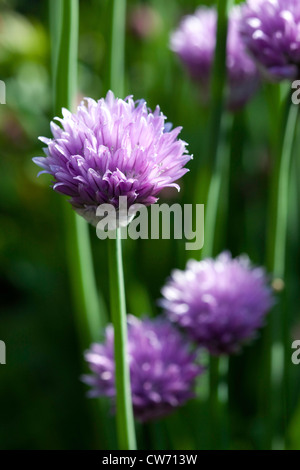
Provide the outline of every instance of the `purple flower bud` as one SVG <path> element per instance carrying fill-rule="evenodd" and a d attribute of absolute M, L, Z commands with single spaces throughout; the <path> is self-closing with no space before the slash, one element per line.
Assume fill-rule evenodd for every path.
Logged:
<path fill-rule="evenodd" d="M 95 216 L 97 207 L 103 203 L 110 203 L 118 210 L 119 196 L 126 196 L 128 207 L 136 203 L 148 205 L 156 202 L 158 193 L 165 187 L 180 187 L 174 182 L 179 179 L 188 171 L 184 166 L 192 157 L 186 153 L 186 143 L 177 138 L 182 128 L 178 127 L 172 130 L 166 130 L 165 117 L 158 106 L 153 113 L 148 109 L 145 101 L 134 102 L 131 96 L 124 100 L 116 98 L 110 90 L 105 99 L 101 99 L 97 102 L 89 98 L 82 102 L 74 114 L 63 108 L 63 119 L 55 118 L 61 123 L 61 127 L 53 122 L 51 124 L 53 139 L 39 138 L 47 146 L 44 150 L 46 157 L 37 157 L 32 160 L 44 170 L 40 173 L 50 173 L 54 178 L 52 186 L 55 191 L 69 196 L 73 208 L 95 226 L 98 220 Z"/>
<path fill-rule="evenodd" d="M 203 368 L 196 363 L 196 355 L 190 351 L 190 346 L 176 329 L 166 320 L 158 319 L 152 320 L 148 319 L 140 320 L 132 316 L 128 316 L 128 347 L 133 408 L 135 417 L 141 421 L 147 421 L 165 416 L 194 396 L 193 390 L 196 377 L 203 372 Z M 101 344 L 93 344 L 90 350 L 86 352 L 85 356 L 93 375 L 83 376 L 83 381 L 92 387 L 89 397 L 104 396 L 110 398 L 114 408 L 116 395 L 115 384 L 114 341 L 113 325 L 109 325 L 106 330 L 105 342 Z"/>
<path fill-rule="evenodd" d="M 178 29 L 172 34 L 170 44 L 171 48 L 179 57 L 187 69 L 193 80 L 199 83 L 201 94 L 206 102 L 210 92 L 210 85 L 215 52 L 216 40 L 217 13 L 215 8 L 199 7 L 196 11 L 194 15 L 189 15 L 183 18 Z M 247 53 L 239 33 L 241 13 L 241 8 L 236 6 L 231 10 L 229 20 L 227 46 L 227 63 L 228 85 L 227 97 L 228 107 L 233 110 L 243 106 L 253 95 L 257 89 L 259 84 L 259 77 L 256 65 Z"/>
<path fill-rule="evenodd" d="M 300 74 L 300 4 L 299 0 L 248 0 L 243 8 L 243 17 L 241 23 L 241 32 L 243 40 L 248 50 L 269 79 L 276 81 L 299 78 Z"/>
<path fill-rule="evenodd" d="M 161 302 L 169 319 L 184 329 L 197 344 L 207 349 L 212 354 L 216 355 L 233 353 L 239 350 L 243 343 L 253 338 L 257 330 L 263 326 L 266 314 L 273 304 L 272 290 L 267 283 L 267 278 L 263 268 L 252 268 L 249 259 L 245 256 L 233 259 L 229 253 L 224 252 L 215 260 L 209 258 L 199 262 L 194 260 L 189 261 L 185 271 L 175 270 L 162 290 L 163 298 Z"/>

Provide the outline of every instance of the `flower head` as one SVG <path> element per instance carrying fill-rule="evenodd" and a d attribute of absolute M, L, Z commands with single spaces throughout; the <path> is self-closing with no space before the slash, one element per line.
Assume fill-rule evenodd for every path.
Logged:
<path fill-rule="evenodd" d="M 300 4 L 299 0 L 248 0 L 243 9 L 243 18 L 241 22 L 241 32 L 245 45 L 251 54 L 270 79 L 276 80 L 300 78 Z"/>
<path fill-rule="evenodd" d="M 153 320 L 148 319 L 140 320 L 132 316 L 128 316 L 128 346 L 133 409 L 136 418 L 141 421 L 146 421 L 158 418 L 166 415 L 176 408 L 182 405 L 189 399 L 193 397 L 193 388 L 196 377 L 203 372 L 203 368 L 195 363 L 195 354 L 190 352 L 189 346 L 183 339 L 180 333 L 166 320 L 157 319 Z M 106 330 L 106 336 L 104 344 L 93 344 L 85 356 L 93 375 L 85 376 L 83 380 L 93 387 L 88 396 L 109 396 L 114 406 L 116 394 L 115 386 L 114 340 L 113 326 L 109 325 Z"/>
<path fill-rule="evenodd" d="M 194 260 L 189 261 L 185 271 L 175 270 L 166 285 L 162 290 L 163 298 L 161 302 L 170 320 L 182 327 L 199 345 L 205 347 L 213 354 L 230 354 L 237 351 L 243 343 L 253 337 L 257 329 L 263 325 L 265 316 L 273 303 L 271 290 L 267 284 L 267 280 L 264 270 L 260 268 L 252 268 L 249 259 L 245 256 L 234 259 L 226 252 L 220 255 L 216 260 L 208 259 L 198 262 Z"/>
<path fill-rule="evenodd" d="M 63 108 L 63 119 L 55 118 L 61 123 L 61 127 L 53 122 L 51 124 L 53 139 L 39 138 L 48 146 L 44 149 L 46 156 L 34 158 L 34 162 L 44 170 L 40 173 L 50 173 L 54 178 L 52 187 L 55 191 L 69 196 L 72 207 L 94 225 L 97 221 L 95 215 L 97 207 L 103 203 L 111 204 L 118 210 L 119 196 L 126 196 L 128 207 L 136 203 L 149 205 L 157 201 L 157 195 L 164 187 L 180 187 L 174 183 L 188 171 L 184 166 L 191 158 L 186 152 L 186 143 L 177 138 L 182 128 L 170 129 L 170 125 L 165 123 L 165 117 L 158 106 L 153 113 L 147 107 L 144 101 L 134 102 L 130 96 L 125 100 L 119 99 L 110 91 L 105 98 L 95 101 L 89 98 L 82 102 L 74 114 Z"/>
<path fill-rule="evenodd" d="M 172 34 L 170 44 L 171 48 L 179 57 L 188 70 L 192 78 L 200 84 L 203 96 L 206 97 L 209 93 L 210 84 L 215 51 L 216 41 L 217 13 L 215 8 L 199 7 L 194 14 L 184 17 L 178 29 Z M 239 26 L 241 14 L 240 7 L 234 7 L 231 11 L 229 20 L 227 46 L 228 99 L 228 104 L 229 108 L 234 109 L 243 106 L 252 96 L 257 89 L 259 82 L 258 72 L 256 66 L 253 61 L 247 53 L 239 35 Z"/>

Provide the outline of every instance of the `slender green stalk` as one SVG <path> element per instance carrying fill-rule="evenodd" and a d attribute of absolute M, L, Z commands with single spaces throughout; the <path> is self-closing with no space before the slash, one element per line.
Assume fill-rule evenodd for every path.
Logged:
<path fill-rule="evenodd" d="M 216 156 L 218 152 L 219 140 L 221 131 L 224 102 L 225 88 L 227 75 L 226 70 L 226 52 L 227 42 L 228 20 L 228 12 L 233 0 L 218 0 L 218 4 L 217 8 L 218 12 L 217 33 L 216 47 L 212 78 L 211 94 L 212 98 L 212 108 L 210 120 L 209 143 L 208 155 L 209 161 L 213 164 L 216 160 Z"/>
<path fill-rule="evenodd" d="M 90 342 L 99 339 L 99 335 L 104 323 L 104 307 L 100 308 L 94 273 L 88 227 L 86 221 L 74 213 L 71 208 L 64 204 L 66 231 L 66 241 L 74 302 L 80 327 L 80 333 L 84 347 L 89 346 Z M 74 104 L 77 86 L 77 62 L 79 15 L 79 0 L 50 0 L 50 25 L 52 41 L 52 72 L 54 79 L 55 96 L 54 105 L 54 115 L 61 115 L 62 106 L 72 110 Z"/>
<path fill-rule="evenodd" d="M 274 250 L 273 273 L 278 278 L 284 279 L 285 275 L 286 247 L 287 232 L 289 205 L 289 188 L 290 176 L 291 160 L 297 121 L 298 117 L 299 107 L 291 103 L 291 98 L 289 95 L 290 106 L 283 143 L 279 172 L 277 210 L 275 236 Z"/>
<path fill-rule="evenodd" d="M 121 97 L 124 93 L 124 78 L 125 48 L 126 4 L 126 0 L 112 0 L 112 19 L 111 42 L 110 67 L 110 86 L 114 93 Z"/>
<path fill-rule="evenodd" d="M 218 195 L 220 186 L 219 170 L 222 156 L 221 152 L 223 144 L 221 140 L 221 135 L 225 125 L 224 116 L 225 87 L 227 78 L 226 57 L 228 22 L 228 12 L 234 0 L 218 0 L 217 9 L 218 18 L 217 23 L 217 30 L 216 47 L 212 75 L 211 88 L 210 92 L 211 96 L 211 109 L 209 119 L 208 139 L 205 165 L 200 169 L 196 178 L 195 191 L 195 203 L 199 203 L 206 191 L 209 180 L 208 191 L 208 201 L 205 208 L 205 240 L 203 249 L 199 252 L 199 257 L 212 256 L 214 240 L 212 236 L 214 232 L 216 222 L 217 212 Z"/>
<path fill-rule="evenodd" d="M 119 448 L 123 450 L 136 450 L 136 441 L 131 394 L 130 377 L 127 343 L 127 317 L 122 256 L 121 228 L 115 231 L 115 239 L 109 239 L 109 266 L 110 288 L 110 305 L 114 328 L 114 343 L 115 365 L 116 389 L 116 405 L 117 431 L 119 444 Z M 124 80 L 125 74 L 124 70 L 126 7 L 126 0 L 112 0 L 112 22 L 110 64 L 110 87 L 114 93 L 121 97 L 124 93 Z"/>
<path fill-rule="evenodd" d="M 216 233 L 217 219 L 222 201 L 223 193 L 226 189 L 228 177 L 228 170 L 230 159 L 230 146 L 228 142 L 228 132 L 232 125 L 233 120 L 232 116 L 227 115 L 223 115 L 219 138 L 219 143 L 216 150 L 215 161 L 215 166 L 209 187 L 206 207 L 205 226 L 205 241 L 201 255 L 202 258 L 214 256 Z"/>
<path fill-rule="evenodd" d="M 214 242 L 218 208 L 220 200 L 220 190 L 226 167 L 225 155 L 226 142 L 227 116 L 224 115 L 225 88 L 227 76 L 226 59 L 227 38 L 228 24 L 228 12 L 232 2 L 231 0 L 219 0 L 218 5 L 217 40 L 213 70 L 211 91 L 212 101 L 209 134 L 208 157 L 208 162 L 212 169 L 212 175 L 208 193 L 208 197 L 206 206 L 205 229 L 205 242 L 201 253 L 201 257 L 208 257 L 213 255 Z"/>
<path fill-rule="evenodd" d="M 289 380 L 290 358 L 290 347 L 291 339 L 289 333 L 289 317 L 284 306 L 284 301 L 283 294 L 281 294 L 269 326 L 269 331 L 266 336 L 266 340 L 268 345 L 268 350 L 266 353 L 270 357 L 267 363 L 268 369 L 268 387 L 266 399 L 267 401 L 271 395 L 275 403 L 270 407 L 270 412 L 268 415 L 268 422 L 267 445 L 270 446 L 284 447 L 287 437 L 287 428 L 289 404 Z M 289 190 L 292 155 L 297 121 L 299 110 L 298 106 L 293 105 L 291 101 L 291 97 L 289 92 L 287 105 L 288 107 L 287 117 L 284 121 L 284 127 L 282 149 L 279 159 L 277 178 L 277 196 L 276 207 L 274 212 L 275 222 L 271 220 L 272 227 L 275 227 L 272 243 L 273 253 L 270 264 L 270 269 L 274 276 L 281 281 L 285 281 L 287 233 L 289 208 Z M 284 418 L 279 420 L 277 410 L 280 410 Z M 277 434 L 279 429 L 280 436 L 275 435 L 274 441 L 274 426 Z M 278 331 L 282 332 L 278 337 Z"/>
<path fill-rule="evenodd" d="M 72 110 L 74 104 L 77 87 L 77 67 L 78 45 L 79 13 L 79 0 L 61 0 L 62 4 L 62 10 L 61 31 L 59 43 L 55 85 L 55 113 L 60 115 L 62 107 L 66 107 Z"/>
<path fill-rule="evenodd" d="M 218 10 L 217 34 L 216 49 L 213 70 L 211 94 L 212 98 L 212 109 L 210 121 L 208 157 L 208 162 L 213 168 L 206 207 L 205 228 L 205 242 L 201 253 L 201 257 L 213 257 L 216 232 L 217 215 L 220 204 L 221 189 L 227 170 L 229 154 L 226 141 L 227 118 L 224 114 L 225 88 L 227 76 L 226 69 L 226 57 L 228 22 L 228 12 L 231 5 L 231 0 L 218 0 L 217 10 Z M 211 444 L 213 448 L 218 448 L 220 444 L 221 428 L 220 423 L 221 419 L 219 398 L 218 394 L 220 378 L 219 369 L 219 360 L 212 357 L 210 359 L 210 393 L 209 398 L 211 433 Z"/>
<path fill-rule="evenodd" d="M 115 231 L 115 239 L 109 239 L 109 268 L 110 290 L 110 305 L 114 328 L 115 376 L 116 374 L 117 412 L 117 425 L 119 444 L 120 449 L 125 450 L 136 450 L 136 445 L 134 424 L 131 397 L 129 366 L 127 351 L 127 332 L 125 292 L 123 271 L 121 239 L 120 228 Z"/>
<path fill-rule="evenodd" d="M 209 382 L 210 394 L 209 398 L 210 414 L 211 440 L 212 449 L 220 449 L 220 422 L 219 424 L 220 416 L 220 405 L 218 393 L 219 387 L 219 358 L 210 356 L 209 365 Z"/>
<path fill-rule="evenodd" d="M 67 251 L 69 267 L 74 303 L 77 314 L 79 333 L 82 339 L 82 347 L 86 348 L 93 342 L 99 341 L 101 334 L 107 322 L 107 315 L 106 308 L 102 299 L 101 295 L 98 295 L 94 274 L 94 270 L 90 240 L 89 228 L 87 222 L 72 211 L 69 207 L 65 205 L 64 209 L 66 228 Z"/>
<path fill-rule="evenodd" d="M 49 0 L 49 16 L 50 28 L 51 50 L 51 70 L 53 94 L 53 103 L 55 103 L 55 87 L 57 68 L 58 58 L 60 45 L 62 24 L 63 10 L 63 5 L 62 0 Z"/>

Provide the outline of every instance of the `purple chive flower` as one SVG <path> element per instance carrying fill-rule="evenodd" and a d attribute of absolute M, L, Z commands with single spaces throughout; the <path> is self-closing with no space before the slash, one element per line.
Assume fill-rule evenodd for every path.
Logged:
<path fill-rule="evenodd" d="M 214 58 L 216 42 L 217 13 L 215 8 L 199 7 L 193 15 L 189 15 L 183 18 L 179 27 L 171 36 L 170 45 L 171 49 L 177 54 L 187 69 L 192 79 L 200 84 L 201 93 L 205 101 L 209 94 L 212 70 Z M 256 65 L 247 53 L 239 33 L 239 27 L 241 15 L 241 8 L 237 6 L 231 10 L 229 21 L 227 45 L 227 63 L 228 85 L 227 100 L 229 108 L 233 110 L 242 106 L 250 99 L 257 89 L 259 84 L 259 77 Z"/>
<path fill-rule="evenodd" d="M 216 355 L 233 353 L 239 350 L 242 343 L 254 337 L 257 329 L 263 326 L 265 316 L 273 303 L 272 293 L 267 283 L 267 278 L 263 269 L 252 267 L 248 258 L 244 256 L 233 259 L 229 253 L 224 252 L 215 260 L 209 258 L 199 262 L 194 260 L 189 261 L 185 271 L 174 270 L 170 279 L 162 290 L 163 298 L 161 302 L 170 320 L 182 327 L 199 345 L 208 349 L 210 353 Z"/>
<path fill-rule="evenodd" d="M 110 90 L 105 98 L 95 101 L 89 98 L 82 102 L 74 114 L 63 108 L 63 118 L 54 118 L 60 122 L 62 127 L 52 122 L 51 127 L 53 138 L 39 138 L 47 146 L 44 150 L 46 157 L 37 157 L 32 160 L 44 170 L 40 173 L 50 173 L 54 178 L 52 187 L 55 191 L 69 196 L 73 208 L 95 226 L 97 222 L 95 215 L 97 207 L 103 203 L 110 203 L 118 210 L 119 196 L 126 196 L 128 207 L 136 203 L 148 205 L 156 202 L 158 193 L 165 187 L 180 187 L 174 183 L 188 171 L 184 166 L 191 158 L 186 152 L 186 143 L 177 138 L 181 130 L 180 126 L 170 131 L 170 125 L 165 123 L 165 117 L 157 106 L 153 113 L 147 107 L 145 101 L 134 102 L 131 96 L 124 100 L 116 98 Z"/>
<path fill-rule="evenodd" d="M 241 22 L 241 35 L 248 50 L 270 80 L 279 81 L 285 79 L 294 79 L 300 77 L 300 4 L 299 0 L 248 0 L 243 9 L 243 18 Z"/>
<path fill-rule="evenodd" d="M 128 320 L 128 343 L 132 396 L 134 415 L 139 421 L 147 421 L 165 416 L 194 396 L 193 390 L 196 377 L 203 372 L 203 368 L 196 364 L 196 355 L 190 351 L 190 347 L 183 339 L 180 333 L 165 319 L 152 320 L 148 319 L 141 320 L 129 315 Z M 93 387 L 89 393 L 89 397 L 104 396 L 110 398 L 114 407 L 116 394 L 114 373 L 115 369 L 114 358 L 114 332 L 111 324 L 106 328 L 106 336 L 104 344 L 93 344 L 85 356 L 93 375 L 84 376 L 83 381 Z"/>

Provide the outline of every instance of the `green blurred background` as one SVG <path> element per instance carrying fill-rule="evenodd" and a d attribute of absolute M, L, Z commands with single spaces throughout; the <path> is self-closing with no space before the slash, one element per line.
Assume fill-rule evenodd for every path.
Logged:
<path fill-rule="evenodd" d="M 43 153 L 37 136 L 49 136 L 52 102 L 48 2 L 44 0 L 0 0 L 0 79 L 6 83 L 6 104 L 0 105 L 0 340 L 5 341 L 7 349 L 7 365 L 0 365 L 0 449 L 73 449 L 116 448 L 112 419 L 106 404 L 104 412 L 110 418 L 104 421 L 98 403 L 86 399 L 86 386 L 80 382 L 80 375 L 86 371 L 81 352 L 89 345 L 81 341 L 70 290 L 64 230 L 64 214 L 61 197 L 49 189 L 50 177 L 36 178 L 37 169 L 30 159 Z M 180 195 L 174 190 L 163 194 L 162 200 L 192 204 L 196 177 L 205 158 L 208 111 L 201 106 L 197 87 L 191 83 L 174 55 L 168 48 L 169 35 L 184 14 L 193 12 L 198 5 L 215 3 L 190 0 L 165 1 L 129 1 L 127 9 L 126 50 L 126 93 L 146 100 L 152 109 L 158 104 L 173 125 L 183 125 L 182 138 L 187 141 L 194 160 L 189 164 L 190 172 L 183 180 Z M 268 218 L 269 180 L 274 165 L 272 150 L 276 141 L 276 114 L 269 99 L 275 88 L 264 86 L 251 103 L 234 117 L 228 205 L 229 216 L 220 232 L 219 249 L 229 248 L 235 256 L 245 251 L 255 263 L 264 264 L 266 257 L 266 226 Z M 187 259 L 193 253 L 184 251 L 183 242 L 160 240 L 140 240 L 126 243 L 124 249 L 128 311 L 138 316 L 144 314 L 155 315 L 159 313 L 157 303 L 162 285 L 173 267 L 183 268 Z M 233 448 L 259 448 L 264 418 L 259 405 L 265 378 L 259 372 L 261 345 L 259 340 L 230 361 L 230 416 Z M 109 0 L 81 0 L 80 6 L 79 75 L 79 97 L 90 96 L 96 99 L 106 94 L 108 83 L 110 20 Z M 207 418 L 205 410 L 192 403 L 158 425 L 154 424 L 138 430 L 142 445 L 163 446 L 181 449 L 205 447 Z M 292 173 L 289 230 L 287 293 L 287 311 L 291 319 L 291 336 L 300 339 L 299 292 L 299 182 L 299 158 Z M 300 449 L 300 366 L 291 368 L 293 416 L 289 429 L 291 447 Z M 97 284 L 108 307 L 108 292 L 106 244 L 97 239 L 95 231 L 91 229 Z"/>

